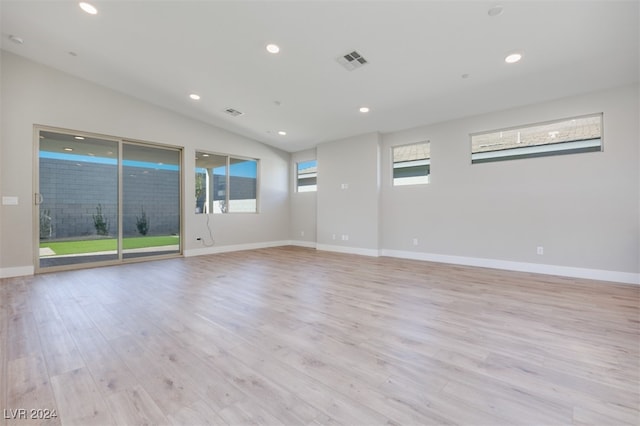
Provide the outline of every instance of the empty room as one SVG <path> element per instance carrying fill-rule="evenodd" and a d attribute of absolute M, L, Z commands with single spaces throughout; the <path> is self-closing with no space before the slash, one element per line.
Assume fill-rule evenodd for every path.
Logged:
<path fill-rule="evenodd" d="M 0 426 L 41 424 L 52 425 L 639 425 L 640 417 L 640 2 L 631 1 L 349 1 L 0 0 Z"/>

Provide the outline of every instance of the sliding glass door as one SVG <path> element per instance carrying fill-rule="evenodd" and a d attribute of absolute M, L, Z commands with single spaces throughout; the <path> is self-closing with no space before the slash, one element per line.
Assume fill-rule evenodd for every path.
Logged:
<path fill-rule="evenodd" d="M 67 268 L 83 265 L 117 263 L 131 258 L 180 254 L 181 169 L 181 150 L 69 132 L 42 129 L 38 131 L 38 174 L 36 196 L 36 231 L 38 236 L 37 261 L 38 269 Z"/>
<path fill-rule="evenodd" d="M 154 256 L 160 254 L 180 253 L 180 151 L 137 144 L 125 143 L 123 147 L 122 178 L 123 255 L 125 259 L 137 257 Z"/>
<path fill-rule="evenodd" d="M 39 131 L 39 181 L 38 198 L 39 206 L 38 223 L 39 245 L 39 264 L 40 268 L 118 260 L 118 238 L 119 231 L 118 210 L 118 141 L 45 131 Z"/>

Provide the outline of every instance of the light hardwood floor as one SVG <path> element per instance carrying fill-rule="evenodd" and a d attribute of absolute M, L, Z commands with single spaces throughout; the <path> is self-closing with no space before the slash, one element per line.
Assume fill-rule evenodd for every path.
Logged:
<path fill-rule="evenodd" d="M 257 424 L 280 425 L 335 424 L 358 425 L 380 424 L 553 425 L 639 425 L 639 391 L 640 287 L 634 286 L 387 258 L 371 258 L 290 247 L 274 248 L 0 280 L 0 400 L 3 412 L 0 425 L 28 425 L 38 421 L 5 419 L 18 409 L 55 409 L 58 417 L 45 424 Z"/>

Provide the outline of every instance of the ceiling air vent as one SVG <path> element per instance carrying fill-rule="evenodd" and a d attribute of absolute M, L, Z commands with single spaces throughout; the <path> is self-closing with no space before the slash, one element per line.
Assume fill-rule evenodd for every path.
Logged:
<path fill-rule="evenodd" d="M 243 115 L 243 113 L 233 108 L 228 108 L 224 110 L 224 112 L 234 117 L 236 117 L 242 115 Z"/>
<path fill-rule="evenodd" d="M 348 70 L 350 71 L 363 66 L 369 62 L 360 54 L 355 50 L 348 53 L 337 58 L 338 63 L 339 63 Z"/>

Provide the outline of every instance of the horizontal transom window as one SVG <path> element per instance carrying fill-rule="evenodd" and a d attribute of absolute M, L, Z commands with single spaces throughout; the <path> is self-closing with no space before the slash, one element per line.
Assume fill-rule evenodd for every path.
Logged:
<path fill-rule="evenodd" d="M 598 151 L 602 151 L 602 113 L 509 129 L 474 134 L 471 135 L 472 155 L 472 163 L 479 163 L 510 160 L 515 159 Z"/>

